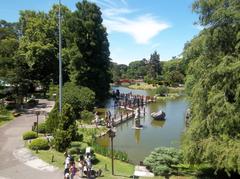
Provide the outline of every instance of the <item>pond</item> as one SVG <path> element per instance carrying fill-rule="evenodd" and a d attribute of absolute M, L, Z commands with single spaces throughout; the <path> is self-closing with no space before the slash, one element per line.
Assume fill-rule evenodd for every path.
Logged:
<path fill-rule="evenodd" d="M 188 104 L 185 98 L 181 98 L 174 100 L 170 100 L 164 103 L 157 102 L 155 103 L 151 103 L 146 106 L 146 113 L 145 117 L 141 117 L 141 124 L 144 126 L 143 129 L 133 129 L 134 121 L 130 120 L 116 127 L 116 136 L 114 139 L 114 149 L 126 152 L 128 155 L 130 162 L 137 164 L 141 161 L 143 161 L 145 157 L 149 155 L 152 150 L 157 147 L 164 147 L 162 146 L 171 147 L 178 147 L 180 142 L 181 135 L 184 130 L 185 126 L 184 118 L 185 116 L 185 112 L 188 106 Z M 123 87 L 113 87 L 113 90 L 119 89 L 121 93 L 127 93 L 131 92 L 134 94 L 145 95 L 149 95 L 153 96 L 155 92 L 146 90 L 136 90 L 130 89 Z M 159 121 L 153 120 L 150 114 L 159 110 L 163 110 L 166 114 L 166 121 Z M 110 147 L 110 141 L 107 135 L 98 139 L 97 142 L 99 144 L 106 147 Z M 109 99 L 105 106 L 114 113 L 115 112 L 113 106 L 114 101 Z"/>

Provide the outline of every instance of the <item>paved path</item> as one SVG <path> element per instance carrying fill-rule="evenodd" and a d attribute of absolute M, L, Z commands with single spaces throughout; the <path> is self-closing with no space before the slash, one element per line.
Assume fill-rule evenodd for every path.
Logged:
<path fill-rule="evenodd" d="M 56 179 L 60 179 L 64 177 L 61 171 L 55 169 L 38 159 L 33 157 L 29 152 L 29 151 L 24 148 L 24 143 L 22 139 L 22 133 L 28 130 L 31 130 L 31 127 L 36 120 L 36 114 L 25 113 L 18 117 L 14 120 L 1 127 L 0 128 L 0 179 Z M 34 113 L 34 110 L 42 110 L 49 111 L 54 104 L 55 103 L 45 100 L 40 100 L 40 105 L 32 110 Z M 42 113 L 39 117 L 39 121 L 42 121 L 44 119 L 44 115 Z"/>
<path fill-rule="evenodd" d="M 135 166 L 134 176 L 139 177 L 154 177 L 154 174 L 152 173 L 148 170 L 147 169 L 145 166 L 137 166 L 139 165 Z"/>

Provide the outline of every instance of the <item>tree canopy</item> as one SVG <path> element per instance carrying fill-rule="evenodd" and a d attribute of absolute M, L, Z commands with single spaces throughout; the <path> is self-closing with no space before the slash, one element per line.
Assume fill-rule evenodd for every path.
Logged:
<path fill-rule="evenodd" d="M 78 85 L 88 87 L 94 91 L 97 99 L 102 99 L 107 96 L 108 92 L 110 88 L 111 77 L 109 68 L 110 66 L 110 61 L 109 54 L 110 56 L 109 47 L 109 41 L 108 43 L 106 28 L 102 24 L 102 20 L 100 8 L 96 4 L 85 1 L 85 0 L 76 4 L 77 10 L 74 12 L 69 20 L 69 26 L 74 35 L 74 41 L 73 48 L 77 48 L 79 52 L 75 55 L 72 63 L 71 64 L 71 80 Z"/>
<path fill-rule="evenodd" d="M 204 26 L 204 30 L 187 45 L 184 50 L 183 58 L 190 62 L 188 67 L 187 78 L 187 90 L 191 105 L 191 118 L 190 125 L 184 135 L 183 142 L 183 148 L 186 161 L 193 163 L 203 163 L 207 162 L 217 169 L 223 169 L 228 172 L 236 172 L 240 173 L 240 155 L 239 151 L 240 143 L 240 137 L 239 133 L 240 129 L 240 112 L 239 108 L 240 104 L 240 53 L 240 2 L 237 0 L 214 0 L 210 1 L 204 0 L 197 0 L 193 5 L 193 10 L 199 14 L 199 24 Z"/>

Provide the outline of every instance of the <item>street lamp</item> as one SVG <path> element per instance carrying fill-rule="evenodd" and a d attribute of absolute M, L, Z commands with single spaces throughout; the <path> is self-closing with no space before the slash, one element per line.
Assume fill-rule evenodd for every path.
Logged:
<path fill-rule="evenodd" d="M 35 113 L 37 117 L 37 126 L 36 124 L 37 130 L 37 138 L 38 136 L 38 116 L 40 115 L 40 111 L 36 111 Z"/>
<path fill-rule="evenodd" d="M 111 151 L 112 165 L 112 175 L 114 175 L 114 163 L 113 148 L 113 139 L 116 135 L 115 134 L 116 132 L 112 129 L 114 128 L 110 128 L 110 131 L 109 129 L 108 134 L 111 140 Z"/>
<path fill-rule="evenodd" d="M 62 44 L 61 29 L 61 0 L 59 0 L 59 13 L 58 11 L 59 15 L 58 13 L 59 29 L 58 28 L 59 32 L 59 55 L 58 53 L 59 57 L 59 113 L 62 114 Z"/>

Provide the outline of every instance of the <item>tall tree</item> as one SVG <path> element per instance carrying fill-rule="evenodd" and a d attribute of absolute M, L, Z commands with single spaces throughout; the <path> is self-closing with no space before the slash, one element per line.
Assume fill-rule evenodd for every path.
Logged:
<path fill-rule="evenodd" d="M 69 21 L 69 26 L 70 30 L 73 34 L 75 44 L 71 47 L 79 50 L 75 53 L 70 65 L 71 69 L 71 80 L 78 85 L 88 87 L 93 90 L 96 94 L 96 99 L 102 99 L 107 96 L 110 87 L 109 84 L 111 81 L 111 77 L 109 68 L 110 64 L 109 54 L 110 56 L 109 47 L 109 43 L 107 37 L 106 28 L 102 24 L 102 20 L 100 8 L 95 4 L 83 0 L 83 1 L 76 4 L 77 10 L 73 13 L 72 17 Z"/>
<path fill-rule="evenodd" d="M 13 70 L 15 65 L 14 55 L 15 55 L 19 45 L 18 41 L 17 24 L 15 23 L 9 23 L 3 20 L 0 20 L 0 79 L 6 81 L 4 82 L 10 83 L 12 79 L 15 76 Z"/>
<path fill-rule="evenodd" d="M 151 54 L 148 65 L 148 77 L 154 80 L 156 80 L 159 74 L 160 76 L 161 72 L 160 59 L 160 56 L 156 51 L 152 54 Z"/>
<path fill-rule="evenodd" d="M 193 5 L 193 10 L 199 14 L 199 23 L 206 28 L 194 39 L 187 45 L 182 56 L 190 61 L 187 77 L 187 84 L 188 94 L 190 98 L 191 106 L 191 118 L 190 125 L 184 135 L 183 144 L 183 148 L 186 161 L 193 163 L 203 163 L 207 162 L 217 169 L 221 169 L 228 172 L 236 172 L 240 173 L 240 155 L 239 151 L 240 145 L 240 137 L 239 133 L 240 129 L 240 94 L 240 34 L 240 1 L 236 0 L 197 0 Z"/>
<path fill-rule="evenodd" d="M 43 12 L 25 11 L 20 11 L 20 22 L 22 29 L 22 36 L 20 40 L 19 53 L 20 56 L 24 56 L 25 61 L 27 64 L 31 73 L 30 78 L 33 82 L 41 84 L 44 89 L 47 90 L 50 82 L 58 74 L 57 70 L 58 65 L 57 56 L 58 50 L 56 44 L 57 44 L 56 33 L 56 24 L 51 20 L 47 14 Z"/>

